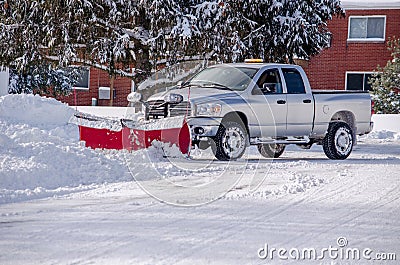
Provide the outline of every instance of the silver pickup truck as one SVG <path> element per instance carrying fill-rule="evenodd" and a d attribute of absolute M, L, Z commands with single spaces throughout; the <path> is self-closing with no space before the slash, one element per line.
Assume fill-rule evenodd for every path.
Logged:
<path fill-rule="evenodd" d="M 251 145 L 257 145 L 260 154 L 269 158 L 277 158 L 283 153 L 286 145 L 295 144 L 304 149 L 308 149 L 314 144 L 321 144 L 326 155 L 329 159 L 345 159 L 349 156 L 356 141 L 356 135 L 368 134 L 372 130 L 371 113 L 371 99 L 369 94 L 361 91 L 312 91 L 307 77 L 301 66 L 282 64 L 244 63 L 238 64 L 222 64 L 209 67 L 200 72 L 185 83 L 181 83 L 173 89 L 151 96 L 146 103 L 145 113 L 146 119 L 157 119 L 182 115 L 186 115 L 191 129 L 192 143 L 203 149 L 211 147 L 216 158 L 220 160 L 234 160 L 242 157 L 247 147 Z"/>

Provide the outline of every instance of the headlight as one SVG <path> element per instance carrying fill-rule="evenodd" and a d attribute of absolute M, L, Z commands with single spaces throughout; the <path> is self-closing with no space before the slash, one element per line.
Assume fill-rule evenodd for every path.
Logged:
<path fill-rule="evenodd" d="M 205 116 L 218 116 L 221 114 L 222 108 L 221 104 L 209 103 L 205 104 L 200 104 L 196 106 L 196 115 L 200 116 L 204 115 Z"/>
<path fill-rule="evenodd" d="M 168 103 L 179 103 L 183 101 L 183 96 L 179 94 L 176 94 L 172 93 L 168 95 L 167 94 L 164 98 L 164 101 Z"/>

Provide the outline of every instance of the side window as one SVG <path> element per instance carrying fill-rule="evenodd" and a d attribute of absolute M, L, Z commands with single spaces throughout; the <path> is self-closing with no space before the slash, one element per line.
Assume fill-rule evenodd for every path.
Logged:
<path fill-rule="evenodd" d="M 255 89 L 258 91 L 254 94 L 279 94 L 283 93 L 281 82 L 278 69 L 269 69 L 264 72 L 260 77 L 257 82 L 257 86 Z"/>
<path fill-rule="evenodd" d="M 282 69 L 287 88 L 288 94 L 302 94 L 306 93 L 306 92 L 303 80 L 300 73 L 295 69 Z"/>

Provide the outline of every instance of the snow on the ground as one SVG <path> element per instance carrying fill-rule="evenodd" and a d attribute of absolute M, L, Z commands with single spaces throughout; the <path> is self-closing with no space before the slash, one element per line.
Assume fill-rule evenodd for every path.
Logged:
<path fill-rule="evenodd" d="M 75 111 L 66 105 L 52 98 L 46 98 L 38 96 L 28 95 L 8 95 L 6 96 L 0 97 L 0 117 L 1 121 L 7 121 L 12 123 L 27 124 L 41 128 L 50 129 L 66 125 L 69 119 Z"/>
<path fill-rule="evenodd" d="M 52 99 L 24 95 L 0 97 L 0 235 L 0 264 L 277 264 L 397 264 L 396 261 L 369 261 L 362 257 L 357 260 L 325 257 L 321 260 L 291 259 L 282 260 L 277 256 L 259 259 L 260 249 L 266 247 L 292 249 L 315 248 L 320 251 L 331 246 L 345 250 L 337 244 L 338 237 L 345 237 L 349 248 L 372 249 L 371 255 L 379 253 L 395 253 L 400 260 L 400 177 L 400 116 L 374 115 L 375 128 L 373 132 L 360 138 L 350 157 L 343 161 L 333 161 L 326 158 L 320 145 L 306 151 L 290 145 L 280 159 L 273 160 L 261 158 L 254 147 L 249 150 L 244 159 L 227 163 L 213 160 L 210 150 L 193 152 L 191 160 L 176 155 L 173 148 L 158 144 L 149 149 L 131 153 L 113 150 L 103 151 L 85 148 L 78 142 L 79 134 L 76 125 L 67 123 L 75 110 Z M 160 148 L 174 153 L 174 157 L 164 158 Z M 96 115 L 94 108 L 87 108 L 86 112 Z"/>
<path fill-rule="evenodd" d="M 72 108 L 53 99 L 30 95 L 9 95 L 0 98 L 0 203 L 10 202 L 45 197 L 79 191 L 87 189 L 86 185 L 96 185 L 108 182 L 124 181 L 131 180 L 125 168 L 121 166 L 121 162 L 108 158 L 106 154 L 82 147 L 79 142 L 79 132 L 77 126 L 68 122 L 74 112 Z"/>
<path fill-rule="evenodd" d="M 95 115 L 99 117 L 114 118 L 120 118 L 125 117 L 126 113 L 129 111 L 129 107 L 117 107 L 97 106 L 75 106 L 77 107 L 72 107 L 83 113 L 87 113 Z"/>

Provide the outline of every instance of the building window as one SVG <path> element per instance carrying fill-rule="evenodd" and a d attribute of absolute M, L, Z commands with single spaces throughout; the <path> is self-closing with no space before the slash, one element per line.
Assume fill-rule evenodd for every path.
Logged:
<path fill-rule="evenodd" d="M 385 41 L 386 16 L 350 16 L 349 20 L 348 41 Z"/>
<path fill-rule="evenodd" d="M 75 89 L 85 90 L 89 90 L 89 86 L 90 70 L 89 68 L 85 68 L 83 69 L 82 70 L 82 76 L 81 78 L 74 86 Z"/>
<path fill-rule="evenodd" d="M 346 90 L 359 90 L 370 91 L 372 90 L 371 86 L 368 82 L 373 73 L 361 73 L 359 72 L 355 73 L 350 72 L 346 73 Z"/>

